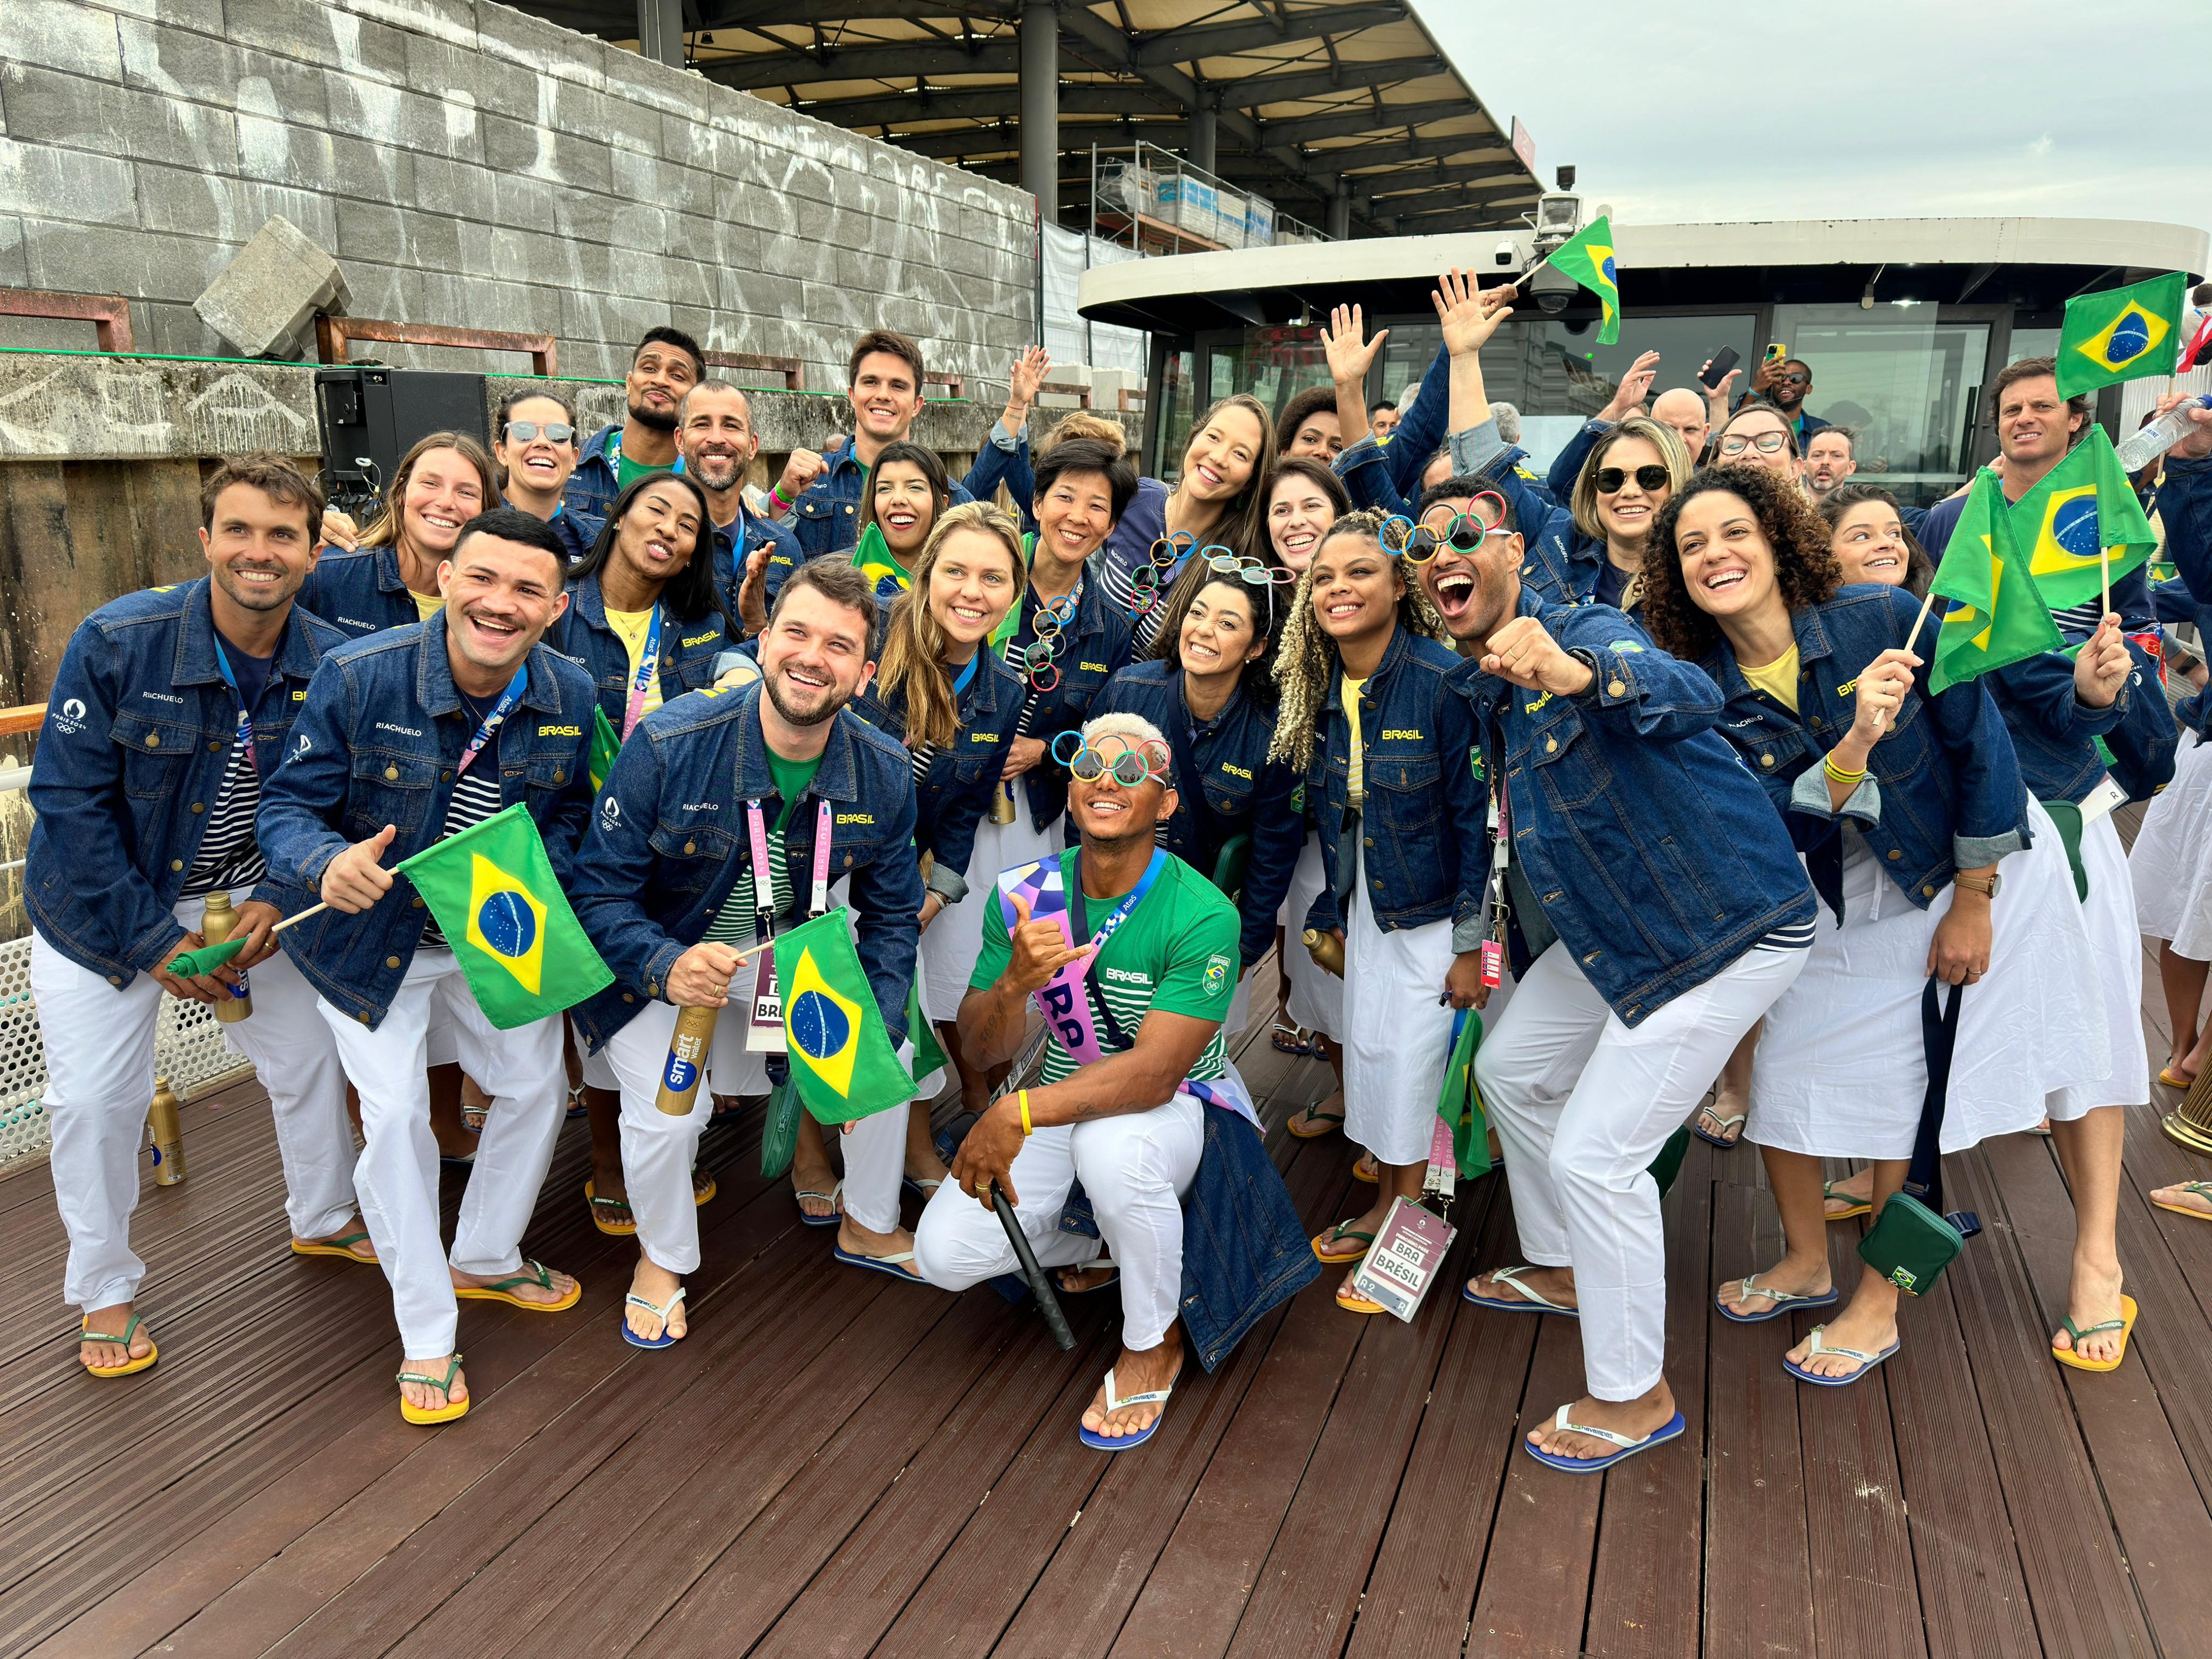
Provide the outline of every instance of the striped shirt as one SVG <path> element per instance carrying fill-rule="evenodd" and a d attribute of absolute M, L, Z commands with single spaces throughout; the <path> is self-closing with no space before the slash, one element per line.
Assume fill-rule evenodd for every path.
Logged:
<path fill-rule="evenodd" d="M 479 752 L 478 762 L 489 764 L 474 764 L 460 776 L 454 787 L 442 825 L 441 838 L 448 837 L 487 819 L 501 810 L 501 793 L 498 777 L 496 756 L 488 752 L 496 745 L 488 743 L 486 750 Z M 433 915 L 427 920 L 419 944 L 426 948 L 448 948 L 448 943 Z"/>
<path fill-rule="evenodd" d="M 1817 922 L 1815 919 L 1798 923 L 1789 924 L 1774 929 L 1757 941 L 1752 948 L 1775 951 L 1808 950 L 1814 942 Z"/>
<path fill-rule="evenodd" d="M 2100 595 L 2079 604 L 2052 611 L 2052 620 L 2062 633 L 2071 636 L 2093 635 L 2106 613 Z"/>
<path fill-rule="evenodd" d="M 757 901 L 755 873 L 750 864 L 739 874 L 731 891 L 702 938 L 707 941 L 744 948 L 759 942 L 757 931 Z M 780 922 L 792 915 L 793 903 L 782 822 L 767 830 L 767 843 L 771 869 L 772 913 Z"/>
<path fill-rule="evenodd" d="M 218 890 L 231 891 L 251 888 L 265 875 L 265 866 L 253 829 L 259 799 L 258 777 L 250 742 L 242 736 L 234 740 L 199 849 L 182 889 L 181 897 L 201 897 Z"/>

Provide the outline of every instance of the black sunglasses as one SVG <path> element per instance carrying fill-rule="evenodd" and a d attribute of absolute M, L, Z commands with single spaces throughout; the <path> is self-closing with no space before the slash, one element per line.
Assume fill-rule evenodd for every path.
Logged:
<path fill-rule="evenodd" d="M 1646 492 L 1655 492 L 1669 483 L 1668 469 L 1660 464 L 1645 464 L 1632 469 L 1632 475 L 1638 486 Z M 1594 475 L 1597 493 L 1609 495 L 1620 491 L 1632 471 L 1614 465 L 1598 469 Z"/>

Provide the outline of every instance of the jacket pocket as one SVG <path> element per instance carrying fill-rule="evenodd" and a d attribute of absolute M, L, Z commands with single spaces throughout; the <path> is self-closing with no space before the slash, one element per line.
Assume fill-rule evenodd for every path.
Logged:
<path fill-rule="evenodd" d="M 671 896 L 695 896 L 705 890 L 720 867 L 732 857 L 738 838 L 729 830 L 710 824 L 675 823 L 664 819 L 657 823 L 647 839 L 656 858 L 653 887 Z"/>
<path fill-rule="evenodd" d="M 394 824 L 403 834 L 422 830 L 427 819 L 430 799 L 439 781 L 440 763 L 433 757 L 409 752 L 364 749 L 353 751 L 346 813 L 349 839 L 364 839 L 377 833 L 386 823 Z"/>
<path fill-rule="evenodd" d="M 1611 771 L 1577 714 L 1552 720 L 1532 734 L 1528 758 L 1547 797 L 1557 806 L 1568 809 L 1589 804 L 1607 789 L 1612 782 Z"/>
<path fill-rule="evenodd" d="M 111 728 L 111 738 L 124 752 L 124 787 L 127 796 L 143 799 L 166 798 L 176 791 L 183 765 L 197 747 L 202 735 L 198 726 L 187 722 L 157 720 L 134 712 L 118 714 Z"/>

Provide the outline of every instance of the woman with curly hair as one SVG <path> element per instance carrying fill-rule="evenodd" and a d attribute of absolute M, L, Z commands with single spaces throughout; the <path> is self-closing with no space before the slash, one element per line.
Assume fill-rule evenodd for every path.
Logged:
<path fill-rule="evenodd" d="M 1964 988 L 1941 1142 L 1946 1152 L 2034 1124 L 2111 1069 L 2103 1011 L 2081 994 L 2097 970 L 2063 849 L 2051 818 L 2028 794 L 2004 724 L 1986 687 L 1971 681 L 1933 693 L 1912 637 L 1922 609 L 1901 588 L 1844 585 L 1826 526 L 1790 481 L 1767 469 L 1733 465 L 1704 471 L 1670 503 L 1654 530 L 1664 557 L 1647 565 L 1646 622 L 1661 647 L 1705 668 L 1727 701 L 1722 727 L 1786 823 L 1823 902 L 1804 972 L 1768 1013 L 1753 1077 L 1745 1137 L 1760 1145 L 1785 1231 L 1786 1255 L 1776 1266 L 1720 1286 L 1718 1307 L 1732 1321 L 1759 1321 L 1837 1304 L 1825 1234 L 1821 1158 L 1872 1158 L 1877 1210 L 1903 1184 L 1928 1080 L 1920 1014 L 1929 977 Z M 1790 1351 L 1784 1366 L 1802 1381 L 1832 1387 L 1860 1378 L 1898 1349 L 1897 1288 L 1869 1267 L 1844 1312 Z"/>
<path fill-rule="evenodd" d="M 1345 1133 L 1374 1153 L 1380 1177 L 1370 1209 L 1318 1235 L 1312 1248 L 1324 1265 L 1357 1267 L 1397 1196 L 1417 1201 L 1424 1179 L 1455 1007 L 1474 1006 L 1480 980 L 1479 920 L 1462 951 L 1453 919 L 1477 915 L 1486 866 L 1481 787 L 1468 763 L 1474 738 L 1472 710 L 1450 682 L 1460 664 L 1431 601 L 1380 543 L 1381 514 L 1360 512 L 1339 520 L 1324 537 L 1292 595 L 1275 666 L 1281 697 L 1269 757 L 1303 775 L 1306 805 L 1319 826 L 1326 882 L 1301 925 L 1335 937 L 1345 951 Z M 1337 1301 L 1352 1312 L 1382 1310 L 1353 1291 L 1348 1273 Z"/>

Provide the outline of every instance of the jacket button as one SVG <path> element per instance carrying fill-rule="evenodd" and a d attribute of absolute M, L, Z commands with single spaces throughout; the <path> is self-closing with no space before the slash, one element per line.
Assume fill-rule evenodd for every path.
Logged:
<path fill-rule="evenodd" d="M 552 775 L 552 781 L 557 785 L 565 782 L 565 772 L 563 769 L 556 768 Z"/>
<path fill-rule="evenodd" d="M 635 1000 L 635 996 L 631 993 L 624 992 L 622 995 L 623 1001 L 627 1004 L 634 1004 Z"/>
<path fill-rule="evenodd" d="M 1371 885 L 1378 890 L 1382 888 L 1383 884 L 1382 879 L 1377 878 L 1371 881 Z"/>
<path fill-rule="evenodd" d="M 1626 689 L 1624 681 L 1615 678 L 1608 683 L 1607 689 L 1608 696 L 1618 697 L 1624 696 Z"/>
<path fill-rule="evenodd" d="M 1372 848 L 1376 844 L 1374 839 L 1370 837 L 1363 839 L 1363 845 L 1367 848 Z"/>
<path fill-rule="evenodd" d="M 388 969 L 397 969 L 402 965 L 399 958 L 396 955 L 387 957 L 385 966 Z"/>
<path fill-rule="evenodd" d="M 1901 859 L 1901 849 L 1892 848 L 1886 855 L 1889 860 L 1895 861 Z"/>
<path fill-rule="evenodd" d="M 207 746 L 210 753 L 219 752 L 222 746 L 221 740 L 210 740 Z"/>
<path fill-rule="evenodd" d="M 441 772 L 441 781 L 452 781 L 455 775 L 451 769 Z"/>
<path fill-rule="evenodd" d="M 388 765 L 384 772 L 384 776 L 387 781 L 397 781 L 400 775 L 398 769 L 394 765 Z"/>
<path fill-rule="evenodd" d="M 1933 884 L 1924 884 L 1921 890 L 1923 896 L 1931 898 L 1935 896 L 1936 890 Z"/>
<path fill-rule="evenodd" d="M 182 871 L 185 866 L 181 860 L 173 860 L 169 865 L 173 872 Z"/>
<path fill-rule="evenodd" d="M 696 854 L 696 842 L 688 840 L 682 849 L 686 855 L 690 855 Z"/>
<path fill-rule="evenodd" d="M 658 996 L 659 993 L 657 985 L 651 981 L 647 981 L 644 988 L 648 995 Z"/>
<path fill-rule="evenodd" d="M 357 1021 L 367 1026 L 370 1022 L 371 1016 L 365 1011 L 356 1014 Z"/>
<path fill-rule="evenodd" d="M 424 908 L 424 900 L 418 895 L 412 899 L 412 907 L 417 908 Z"/>
<path fill-rule="evenodd" d="M 108 982 L 112 986 L 120 986 L 123 982 L 121 977 L 118 975 L 107 975 Z"/>
<path fill-rule="evenodd" d="M 160 737 L 158 732 L 149 732 L 145 738 L 146 746 L 149 748 L 157 748 L 160 744 Z"/>
<path fill-rule="evenodd" d="M 203 813 L 205 810 L 204 803 L 195 801 L 190 804 L 190 811 L 195 815 Z"/>
<path fill-rule="evenodd" d="M 1760 763 L 1763 767 L 1771 768 L 1774 763 L 1774 757 L 1771 751 L 1761 753 Z"/>
<path fill-rule="evenodd" d="M 1556 751 L 1558 745 L 1556 738 L 1547 738 L 1545 749 L 1547 753 Z"/>

